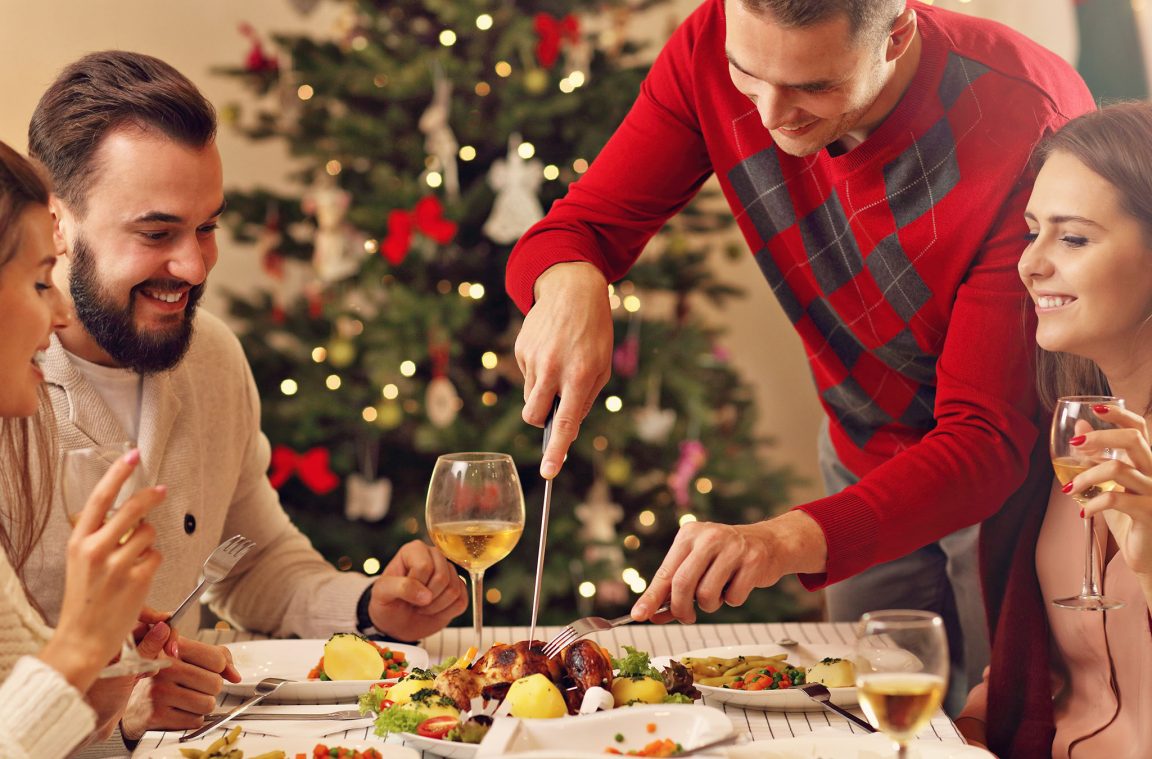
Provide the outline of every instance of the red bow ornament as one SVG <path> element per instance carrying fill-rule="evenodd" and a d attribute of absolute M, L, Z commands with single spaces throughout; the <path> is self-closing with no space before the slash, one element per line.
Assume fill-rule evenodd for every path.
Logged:
<path fill-rule="evenodd" d="M 411 211 L 397 209 L 390 212 L 388 219 L 388 235 L 380 247 L 380 253 L 394 265 L 400 264 L 406 257 L 410 249 L 413 231 L 418 231 L 438 244 L 446 244 L 454 238 L 457 230 L 457 223 L 444 218 L 442 205 L 436 196 L 426 196 L 417 202 Z"/>
<path fill-rule="evenodd" d="M 317 447 L 299 455 L 287 446 L 279 445 L 273 449 L 271 457 L 271 470 L 268 476 L 273 488 L 280 489 L 288 479 L 294 475 L 306 486 L 318 495 L 325 495 L 339 486 L 340 480 L 331 470 L 329 464 L 329 450 Z"/>
<path fill-rule="evenodd" d="M 536 13 L 534 21 L 534 26 L 539 38 L 536 50 L 537 60 L 543 68 L 551 68 L 557 60 L 562 42 L 576 44 L 580 41 L 579 23 L 576 17 L 570 14 L 560 18 L 556 18 L 545 12 Z"/>

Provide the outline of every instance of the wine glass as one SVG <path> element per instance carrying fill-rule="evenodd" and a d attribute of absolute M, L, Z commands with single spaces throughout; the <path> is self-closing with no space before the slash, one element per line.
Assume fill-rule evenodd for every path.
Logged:
<path fill-rule="evenodd" d="M 93 491 L 112 465 L 132 449 L 132 444 L 125 442 L 116 442 L 93 447 L 69 450 L 64 453 L 61 471 L 61 494 L 69 523 L 75 526 Z M 169 661 L 163 658 L 145 659 L 139 655 L 133 636 L 130 632 L 122 645 L 120 658 L 99 672 L 99 678 L 114 677 L 155 672 L 169 665 Z M 110 518 L 123 503 L 142 487 L 139 475 L 140 470 L 136 467 L 126 480 L 105 518 Z"/>
<path fill-rule="evenodd" d="M 1092 431 L 1115 428 L 1094 411 L 1094 406 L 1101 405 L 1124 408 L 1123 399 L 1107 396 L 1068 396 L 1057 399 L 1051 427 L 1050 450 L 1056 478 L 1064 486 L 1080 473 L 1115 456 L 1111 449 L 1070 445 L 1071 440 Z M 1124 602 L 1102 595 L 1096 570 L 1094 520 L 1091 515 L 1082 519 L 1084 526 L 1084 572 L 1081 591 L 1078 595 L 1052 600 L 1053 605 L 1063 608 L 1090 611 L 1101 611 L 1123 607 Z M 1117 483 L 1109 481 L 1091 487 L 1071 496 L 1081 505 L 1099 494 L 1116 489 Z"/>
<path fill-rule="evenodd" d="M 517 543 L 523 531 L 525 513 L 523 493 L 517 470 L 510 455 L 499 453 L 471 452 L 442 455 L 438 458 L 429 485 L 426 508 L 426 524 L 432 540 L 450 560 L 467 570 L 471 576 L 473 619 L 477 651 L 481 650 L 483 589 L 483 577 L 485 569 L 506 557 Z"/>
<path fill-rule="evenodd" d="M 948 644 L 941 616 L 930 612 L 911 610 L 882 610 L 865 613 L 859 623 L 855 660 L 857 689 L 862 708 L 873 723 L 896 744 L 897 758 L 904 759 L 908 756 L 908 744 L 928 723 L 940 706 L 945 692 L 949 668 Z"/>

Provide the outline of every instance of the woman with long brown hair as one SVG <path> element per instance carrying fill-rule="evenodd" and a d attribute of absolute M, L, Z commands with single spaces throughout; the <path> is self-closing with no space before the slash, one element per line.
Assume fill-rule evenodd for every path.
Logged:
<path fill-rule="evenodd" d="M 163 487 L 145 489 L 132 496 L 105 522 L 118 490 L 139 462 L 135 450 L 118 461 L 90 498 L 67 544 L 67 586 L 57 629 L 49 629 L 25 592 L 20 570 L 42 533 L 51 499 L 55 451 L 45 410 L 38 356 L 48 347 L 52 332 L 68 322 L 63 300 L 53 288 L 51 275 L 56 257 L 48 208 L 49 190 L 40 171 L 11 148 L 0 142 L 0 508 L 7 511 L 0 528 L 0 755 L 52 757 L 65 756 L 86 740 L 107 736 L 118 719 L 136 678 L 97 679 L 100 670 L 119 652 L 121 642 L 140 622 L 159 622 L 142 605 L 161 557 L 152 547 L 155 531 L 142 519 L 165 496 Z M 170 634 L 166 625 L 154 624 L 140 647 L 156 656 Z"/>
<path fill-rule="evenodd" d="M 1152 524 L 1152 449 L 1149 445 L 1149 421 L 1152 417 L 1152 103 L 1122 103 L 1074 119 L 1042 145 L 1038 154 L 1041 165 L 1025 214 L 1030 240 L 1018 266 L 1037 317 L 1037 370 L 1040 395 L 1050 411 L 1060 396 L 1115 396 L 1125 403 L 1091 401 L 1093 412 L 1112 427 L 1093 431 L 1087 426 L 1068 443 L 1085 455 L 1099 453 L 1098 462 L 1061 486 L 1041 449 L 1030 476 L 1031 511 L 1021 511 L 1016 522 L 1001 514 L 984 526 L 982 555 L 988 566 L 1000 560 L 1009 566 L 1006 576 L 986 571 L 985 586 L 993 628 L 992 663 L 983 684 L 974 689 L 957 724 L 966 735 L 1004 757 L 1152 757 Z M 1050 602 L 1082 586 L 1084 534 L 1083 518 L 1095 515 L 1095 569 L 1104 595 L 1125 605 L 1110 611 L 1078 611 Z"/>

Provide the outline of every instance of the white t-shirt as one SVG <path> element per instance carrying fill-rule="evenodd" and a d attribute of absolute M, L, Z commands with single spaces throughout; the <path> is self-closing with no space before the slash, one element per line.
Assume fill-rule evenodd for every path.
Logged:
<path fill-rule="evenodd" d="M 138 437 L 141 407 L 143 376 L 135 370 L 102 366 L 83 359 L 68 352 L 68 357 L 77 370 L 96 390 L 105 401 L 125 433 L 127 441 L 135 444 Z"/>

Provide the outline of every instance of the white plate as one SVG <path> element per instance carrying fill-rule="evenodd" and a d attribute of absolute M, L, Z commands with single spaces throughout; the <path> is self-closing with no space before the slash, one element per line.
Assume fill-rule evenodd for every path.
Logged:
<path fill-rule="evenodd" d="M 678 654 L 668 658 L 680 660 L 686 657 L 710 657 L 732 658 L 738 656 L 770 656 L 787 653 L 787 661 L 795 667 L 808 667 L 824 658 L 852 658 L 853 650 L 850 645 L 818 644 L 801 644 L 788 648 L 767 644 L 749 644 L 699 649 Z M 746 691 L 707 686 L 695 684 L 708 704 L 727 703 L 744 708 L 772 711 L 818 711 L 824 708 L 798 689 Z M 855 687 L 829 688 L 832 703 L 845 707 L 856 706 L 858 701 Z M 657 667 L 662 666 L 654 660 Z"/>
<path fill-rule="evenodd" d="M 625 752 L 639 749 L 655 740 L 670 739 L 688 748 L 726 737 L 734 732 L 732 722 L 723 712 L 706 706 L 669 704 L 623 707 L 580 717 L 549 720 L 520 720 L 512 718 L 498 719 L 480 745 L 474 759 L 511 755 L 520 756 L 566 756 L 575 759 L 579 756 L 604 756 L 605 749 L 612 748 Z M 650 724 L 656 724 L 655 732 L 647 732 Z M 617 735 L 623 736 L 623 741 L 614 740 Z"/>
<path fill-rule="evenodd" d="M 283 702 L 330 703 L 354 701 L 379 680 L 309 681 L 307 675 L 321 657 L 326 639 L 294 640 L 293 639 L 252 641 L 224 644 L 231 652 L 234 664 L 242 676 L 241 683 L 224 683 L 224 692 L 245 697 L 252 694 L 258 681 L 266 677 L 274 676 L 299 681 L 282 685 L 266 702 Z M 410 668 L 415 667 L 426 668 L 430 662 L 427 652 L 419 647 L 387 642 L 382 644 L 390 649 L 404 654 Z"/>
<path fill-rule="evenodd" d="M 879 733 L 874 735 L 811 737 L 759 741 L 727 748 L 727 759 L 819 759 L 823 757 L 835 757 L 839 759 L 889 759 L 893 756 L 892 741 Z M 913 759 L 994 759 L 994 755 L 983 749 L 958 743 L 947 743 L 926 739 L 911 742 Z"/>
<path fill-rule="evenodd" d="M 471 759 L 475 757 L 479 748 L 478 744 L 470 744 L 422 737 L 411 733 L 399 733 L 401 737 L 407 745 L 429 754 L 450 759 Z"/>
<path fill-rule="evenodd" d="M 276 737 L 260 735 L 247 736 L 242 733 L 236 745 L 247 756 L 256 756 L 260 754 L 283 749 L 289 758 L 301 753 L 311 759 L 314 747 L 320 742 L 330 747 L 338 746 L 359 750 L 373 748 L 380 752 L 384 759 L 419 759 L 419 753 L 413 749 L 396 744 L 387 744 L 378 739 L 356 740 L 346 740 L 297 736 Z M 143 740 L 132 755 L 132 759 L 184 759 L 179 748 L 206 750 L 221 734 L 214 731 L 201 739 L 181 744 L 174 740 L 161 746 L 146 746 Z"/>

